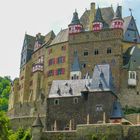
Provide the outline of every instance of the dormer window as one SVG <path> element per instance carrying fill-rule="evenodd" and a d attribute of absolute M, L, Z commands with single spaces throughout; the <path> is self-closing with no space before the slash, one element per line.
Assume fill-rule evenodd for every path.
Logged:
<path fill-rule="evenodd" d="M 104 74 L 101 70 L 100 77 L 103 78 L 104 76 Z"/>
<path fill-rule="evenodd" d="M 99 88 L 101 88 L 102 90 L 103 86 L 101 80 L 99 83 Z"/>
<path fill-rule="evenodd" d="M 71 87 L 70 86 L 69 92 L 72 96 L 73 92 L 73 91 Z"/>
<path fill-rule="evenodd" d="M 58 88 L 57 93 L 60 97 L 61 95 L 61 91 L 59 87 Z"/>

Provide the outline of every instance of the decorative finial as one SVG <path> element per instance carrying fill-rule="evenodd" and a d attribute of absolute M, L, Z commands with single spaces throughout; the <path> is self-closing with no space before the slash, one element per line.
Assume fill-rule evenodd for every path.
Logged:
<path fill-rule="evenodd" d="M 129 10 L 132 17 L 132 9 L 130 7 Z"/>

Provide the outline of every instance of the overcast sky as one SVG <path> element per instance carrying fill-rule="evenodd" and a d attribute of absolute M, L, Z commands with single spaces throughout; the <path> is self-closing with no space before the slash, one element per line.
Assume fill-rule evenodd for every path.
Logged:
<path fill-rule="evenodd" d="M 49 31 L 53 29 L 56 34 L 62 29 L 60 28 L 67 28 L 67 26 L 70 22 L 74 11 L 76 8 L 80 17 L 85 10 L 90 8 L 90 3 L 92 2 L 96 2 L 96 7 L 104 7 L 113 5 L 116 11 L 116 8 L 117 4 L 122 5 L 123 7 L 123 15 L 126 16 L 130 15 L 129 8 L 133 8 L 133 14 L 136 19 L 137 25 L 138 23 L 138 27 L 140 30 L 140 0 L 0 0 L 0 44 L 0 76 L 11 76 L 12 79 L 19 76 L 20 56 L 24 37 L 25 33 L 35 36 L 38 32 L 42 33 L 44 35 L 48 33 Z"/>

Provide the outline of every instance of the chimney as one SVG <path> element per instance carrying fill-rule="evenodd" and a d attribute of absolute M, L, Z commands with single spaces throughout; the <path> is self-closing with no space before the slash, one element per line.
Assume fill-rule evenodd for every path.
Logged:
<path fill-rule="evenodd" d="M 89 30 L 91 30 L 92 32 L 93 27 L 93 23 L 95 15 L 96 10 L 95 7 L 95 3 L 91 3 L 90 7 L 90 11 L 89 24 Z"/>

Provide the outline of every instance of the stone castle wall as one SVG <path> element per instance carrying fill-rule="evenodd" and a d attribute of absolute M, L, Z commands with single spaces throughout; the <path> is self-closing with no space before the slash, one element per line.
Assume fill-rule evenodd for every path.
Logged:
<path fill-rule="evenodd" d="M 108 124 L 102 125 L 104 124 L 95 125 L 92 124 L 88 125 L 78 125 L 76 131 L 66 131 L 48 132 L 43 132 L 41 139 L 42 140 L 93 140 L 93 137 L 97 137 L 96 136 L 101 140 L 106 138 L 108 140 L 139 140 L 140 136 L 140 126 L 125 126 L 118 124 Z"/>
<path fill-rule="evenodd" d="M 37 116 L 31 116 L 33 117 L 25 116 L 23 117 L 15 117 L 10 119 L 10 125 L 14 131 L 15 130 L 16 130 L 20 128 L 25 128 L 23 129 L 31 128 L 31 127 Z M 41 116 L 40 118 L 43 124 L 45 124 L 45 120 L 46 116 Z"/>

